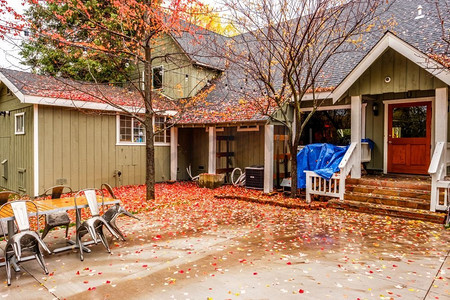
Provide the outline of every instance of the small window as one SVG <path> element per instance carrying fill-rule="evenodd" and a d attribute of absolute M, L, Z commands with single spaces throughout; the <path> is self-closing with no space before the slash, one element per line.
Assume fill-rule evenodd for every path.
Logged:
<path fill-rule="evenodd" d="M 152 69 L 152 85 L 154 89 L 161 89 L 163 86 L 163 66 L 159 66 Z"/>
<path fill-rule="evenodd" d="M 25 113 L 23 112 L 21 113 L 15 114 L 15 134 L 17 135 L 21 134 L 25 134 L 25 128 L 24 130 L 25 124 L 25 120 L 24 115 Z"/>
<path fill-rule="evenodd" d="M 216 132 L 224 132 L 224 127 L 216 127 Z M 209 132 L 209 128 L 211 127 L 206 127 L 206 132 Z"/>
<path fill-rule="evenodd" d="M 119 115 L 119 143 L 128 143 L 145 144 L 145 129 L 144 125 L 134 118 L 127 116 Z"/>
<path fill-rule="evenodd" d="M 237 130 L 238 132 L 247 131 L 259 131 L 259 125 L 244 125 L 242 126 L 238 126 Z"/>
<path fill-rule="evenodd" d="M 154 135 L 155 140 L 155 144 L 169 144 L 170 142 L 170 129 L 167 128 L 167 117 L 163 116 L 156 116 L 154 119 L 154 127 L 155 137 Z"/>

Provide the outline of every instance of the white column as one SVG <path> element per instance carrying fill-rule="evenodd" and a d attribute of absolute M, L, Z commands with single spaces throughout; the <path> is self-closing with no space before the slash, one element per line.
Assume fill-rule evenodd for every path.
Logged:
<path fill-rule="evenodd" d="M 351 143 L 356 142 L 357 144 L 354 155 L 356 160 L 351 171 L 351 178 L 361 178 L 361 118 L 362 120 L 361 113 L 362 98 L 359 94 L 359 96 L 352 96 L 351 99 Z"/>
<path fill-rule="evenodd" d="M 448 142 L 447 122 L 448 124 L 448 88 L 446 87 L 444 88 L 437 88 L 435 91 L 435 142 Z"/>
<path fill-rule="evenodd" d="M 216 174 L 216 154 L 217 150 L 216 141 L 216 128 L 214 127 L 209 127 L 209 137 L 208 166 L 208 173 L 211 174 Z"/>
<path fill-rule="evenodd" d="M 264 151 L 264 193 L 268 193 L 272 192 L 273 188 L 273 179 L 274 145 L 274 125 L 265 125 L 265 133 L 264 144 L 265 142 Z"/>
<path fill-rule="evenodd" d="M 172 181 L 176 181 L 177 179 L 178 159 L 178 155 L 177 157 L 178 151 L 177 147 L 178 143 L 178 128 L 174 127 L 171 127 L 170 132 L 170 180 Z"/>
<path fill-rule="evenodd" d="M 34 171 L 33 175 L 34 183 L 34 190 L 33 192 L 34 196 L 38 196 L 40 191 L 39 188 L 39 119 L 38 104 L 34 104 L 33 107 L 33 146 L 34 150 L 33 159 L 33 167 Z"/>

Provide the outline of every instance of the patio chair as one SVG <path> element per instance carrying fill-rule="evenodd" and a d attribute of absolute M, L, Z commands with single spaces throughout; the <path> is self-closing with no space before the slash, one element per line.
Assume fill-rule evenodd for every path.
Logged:
<path fill-rule="evenodd" d="M 56 212 L 45 215 L 45 226 L 42 235 L 42 239 L 44 239 L 50 230 L 56 227 L 62 226 L 66 226 L 66 230 L 65 237 L 68 237 L 69 226 L 71 221 L 69 215 L 65 210 L 60 212 Z M 72 193 L 72 189 L 70 187 L 62 185 L 58 185 L 47 189 L 43 194 L 38 197 L 45 197 L 51 195 L 51 199 L 59 199 L 65 190 L 65 193 Z"/>
<path fill-rule="evenodd" d="M 31 230 L 30 225 L 27 204 L 31 203 L 34 207 L 36 211 L 36 217 L 37 231 L 39 231 L 38 209 L 35 203 L 30 200 L 14 200 L 16 201 L 11 201 L 4 204 L 0 207 L 0 213 L 4 210 L 13 211 L 16 224 L 19 232 L 7 237 L 5 228 L 3 223 L 0 223 L 2 228 L 4 238 L 7 240 L 6 246 L 4 251 L 5 255 L 5 261 L 7 277 L 7 282 L 8 286 L 11 285 L 11 263 L 17 263 L 30 259 L 26 259 L 21 255 L 25 252 L 31 252 L 46 274 L 48 274 L 48 270 L 46 266 L 40 246 L 51 255 L 51 252 L 43 241 L 39 236 L 37 232 Z"/>
<path fill-rule="evenodd" d="M 10 191 L 1 191 L 0 194 L 0 205 L 1 205 L 7 202 L 8 200 L 16 198 L 20 198 L 20 194 L 18 192 Z"/>
<path fill-rule="evenodd" d="M 75 195 L 74 200 L 76 212 L 76 244 L 79 248 L 80 254 L 80 260 L 83 261 L 84 260 L 83 251 L 83 245 L 81 239 L 85 234 L 89 233 L 94 243 L 97 244 L 98 240 L 97 235 L 100 239 L 100 240 L 109 253 L 111 252 L 107 241 L 105 236 L 103 232 L 103 227 L 107 228 L 113 236 L 119 239 L 119 237 L 104 218 L 100 214 L 99 206 L 95 189 L 86 189 L 80 191 Z M 81 217 L 81 212 L 77 204 L 77 198 L 78 200 L 83 193 L 86 198 L 92 218 L 90 218 L 82 222 Z M 101 194 L 102 200 L 102 212 L 104 207 L 103 198 L 103 193 Z"/>
<path fill-rule="evenodd" d="M 111 207 L 104 213 L 103 217 L 105 220 L 116 233 L 120 236 L 123 241 L 125 241 L 125 237 L 116 224 L 116 220 L 119 216 L 123 214 L 130 217 L 140 220 L 140 219 L 132 214 L 124 208 L 118 203 Z M 111 186 L 109 184 L 105 183 L 101 185 L 101 189 L 106 189 L 112 198 L 117 199 L 117 197 L 115 196 Z"/>

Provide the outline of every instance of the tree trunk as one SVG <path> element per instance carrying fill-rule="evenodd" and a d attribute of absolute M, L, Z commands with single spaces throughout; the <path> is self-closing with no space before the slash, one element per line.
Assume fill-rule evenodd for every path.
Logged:
<path fill-rule="evenodd" d="M 296 145 L 292 145 L 292 143 L 290 148 L 291 156 L 291 197 L 295 199 L 298 195 L 298 191 L 297 186 L 298 182 L 297 177 L 297 150 L 298 146 Z"/>
<path fill-rule="evenodd" d="M 144 123 L 146 131 L 146 199 L 151 200 L 155 199 L 155 151 L 154 144 L 153 121 L 154 114 L 152 106 L 151 80 L 152 72 L 151 53 L 151 49 L 148 43 L 145 48 L 145 58 L 144 81 L 144 86 L 145 90 L 144 94 L 145 98 L 144 100 L 145 108 L 145 119 Z"/>

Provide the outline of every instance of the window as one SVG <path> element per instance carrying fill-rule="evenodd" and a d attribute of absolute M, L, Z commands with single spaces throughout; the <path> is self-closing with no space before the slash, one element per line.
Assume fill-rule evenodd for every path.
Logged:
<path fill-rule="evenodd" d="M 155 139 L 155 144 L 169 144 L 170 142 L 170 129 L 167 129 L 167 117 L 163 116 L 156 116 L 154 120 L 154 132 L 156 132 L 154 137 Z"/>
<path fill-rule="evenodd" d="M 161 89 L 163 86 L 163 66 L 159 66 L 152 69 L 152 84 L 154 89 Z"/>
<path fill-rule="evenodd" d="M 25 122 L 24 115 L 25 113 L 23 112 L 21 113 L 15 114 L 15 134 L 17 135 L 21 134 L 25 134 L 25 128 L 24 130 Z"/>
<path fill-rule="evenodd" d="M 119 135 L 118 142 L 124 144 L 128 143 L 145 144 L 145 129 L 142 123 L 134 118 L 127 116 L 120 115 L 119 117 L 119 131 L 118 129 Z"/>
<path fill-rule="evenodd" d="M 259 126 L 257 125 L 241 125 L 243 126 L 238 126 L 237 129 L 238 132 L 249 131 L 259 131 Z"/>

